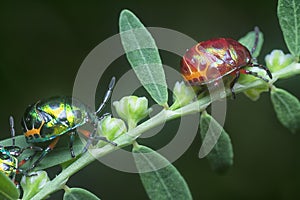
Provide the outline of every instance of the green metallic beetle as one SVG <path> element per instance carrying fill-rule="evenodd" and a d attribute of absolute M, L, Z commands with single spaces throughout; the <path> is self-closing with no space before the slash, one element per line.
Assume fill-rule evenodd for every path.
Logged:
<path fill-rule="evenodd" d="M 9 149 L 5 147 L 0 146 L 0 171 L 1 171 L 7 176 L 14 181 L 15 177 L 18 172 L 18 166 L 19 168 L 18 160 L 16 157 L 12 155 L 13 152 L 11 153 L 10 149 Z"/>
<path fill-rule="evenodd" d="M 108 141 L 105 137 L 95 136 L 96 131 L 99 120 L 103 119 L 107 114 L 102 115 L 99 119 L 97 115 L 103 108 L 109 99 L 111 95 L 115 82 L 115 76 L 111 80 L 103 101 L 96 112 L 92 112 L 88 106 L 71 97 L 56 97 L 37 102 L 26 109 L 22 121 L 23 130 L 27 143 L 37 143 L 51 141 L 50 145 L 46 148 L 44 150 L 40 156 L 27 171 L 29 171 L 36 167 L 40 162 L 56 145 L 60 137 L 65 134 L 69 134 L 70 138 L 69 148 L 72 157 L 76 157 L 73 148 L 74 137 L 77 133 L 77 129 L 86 124 L 90 124 L 94 127 L 93 131 L 88 132 L 86 131 L 79 131 L 87 137 L 87 143 L 83 150 L 84 153 L 92 143 L 102 140 L 112 144 L 112 145 L 116 145 L 114 142 Z"/>
<path fill-rule="evenodd" d="M 42 151 L 43 149 L 39 147 L 27 146 L 29 147 L 22 148 L 18 146 L 15 145 L 15 139 L 14 120 L 12 116 L 9 118 L 10 126 L 10 130 L 11 134 L 12 144 L 11 146 L 0 146 L 0 171 L 1 171 L 13 181 L 15 181 L 15 178 L 16 174 L 22 174 L 27 176 L 31 176 L 21 169 L 20 168 L 20 167 L 33 157 L 35 154 L 32 155 L 25 158 L 19 162 L 17 158 L 26 150 L 29 149 L 36 151 L 34 152 Z"/>

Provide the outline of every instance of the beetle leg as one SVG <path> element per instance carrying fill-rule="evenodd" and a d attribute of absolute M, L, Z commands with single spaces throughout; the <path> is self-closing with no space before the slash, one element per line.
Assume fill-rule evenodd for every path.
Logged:
<path fill-rule="evenodd" d="M 37 152 L 37 150 L 35 153 L 27 157 L 20 161 L 18 166 L 20 167 L 25 164 L 28 160 L 31 160 L 36 156 Z"/>
<path fill-rule="evenodd" d="M 250 65 L 253 67 L 257 67 L 266 71 L 270 79 L 272 79 L 272 75 L 270 71 L 266 66 L 259 64 L 254 64 Z"/>
<path fill-rule="evenodd" d="M 106 137 L 102 136 L 97 136 L 95 135 L 97 130 L 98 123 L 93 123 L 94 127 L 93 132 L 89 134 L 86 134 L 89 132 L 85 130 L 80 130 L 80 132 L 82 132 L 88 139 L 86 144 L 82 151 L 82 153 L 85 153 L 88 149 L 91 144 L 96 145 L 100 139 L 101 140 L 111 144 L 115 146 L 117 146 L 117 144 L 107 139 Z M 99 118 L 100 121 L 104 119 L 103 118 L 110 114 L 107 113 L 103 115 Z"/>
<path fill-rule="evenodd" d="M 232 98 L 235 99 L 236 97 L 234 90 L 234 86 L 235 84 L 238 80 L 240 76 L 240 71 L 236 71 L 235 73 L 235 77 L 231 83 L 230 84 L 230 89 L 232 94 Z"/>
<path fill-rule="evenodd" d="M 100 137 L 98 140 L 96 135 L 96 138 L 95 135 L 97 130 L 98 124 L 98 123 L 104 119 L 106 117 L 111 116 L 111 114 L 109 113 L 104 113 L 102 116 L 98 117 L 98 121 L 96 122 L 92 122 L 93 127 L 94 127 L 93 131 L 90 135 L 89 133 L 88 140 L 88 142 L 86 146 L 88 148 L 92 143 L 93 145 L 98 144 L 96 143 L 100 140 L 108 141 L 107 140 L 105 137 Z M 99 139 L 101 138 L 105 138 L 106 139 Z"/>
<path fill-rule="evenodd" d="M 98 121 L 100 122 L 102 120 L 106 117 L 111 116 L 111 114 L 109 113 L 104 113 L 102 116 L 98 117 Z"/>
<path fill-rule="evenodd" d="M 88 139 L 86 144 L 82 151 L 82 153 L 84 153 L 88 150 L 89 146 L 93 143 L 94 146 L 99 140 L 95 140 L 94 138 L 97 130 L 98 124 L 97 122 L 92 122 L 93 128 L 92 134 L 91 132 L 88 136 Z M 103 114 L 105 115 L 102 115 L 99 119 L 101 118 L 101 121 L 105 116 L 107 114 Z"/>
<path fill-rule="evenodd" d="M 244 74 L 248 74 L 254 76 L 263 80 L 266 82 L 269 82 L 269 80 L 261 76 L 256 72 L 253 72 L 249 70 L 243 69 L 241 69 L 240 72 Z"/>
<path fill-rule="evenodd" d="M 28 149 L 33 150 L 34 150 L 34 154 L 31 155 L 27 157 L 20 161 L 18 166 L 20 167 L 21 166 L 25 164 L 28 160 L 32 160 L 36 155 L 38 151 L 42 151 L 44 150 L 40 147 L 33 146 L 30 146 L 26 147 L 22 149 L 21 148 L 20 154 L 24 152 L 24 151 Z"/>
<path fill-rule="evenodd" d="M 108 101 L 111 96 L 113 87 L 114 87 L 115 83 L 115 77 L 112 77 L 111 81 L 110 81 L 108 89 L 104 96 L 104 98 L 102 102 L 96 112 L 95 112 L 96 114 L 102 111 L 102 110 Z"/>
<path fill-rule="evenodd" d="M 255 37 L 254 44 L 251 50 L 251 54 L 252 56 L 255 51 L 257 47 L 259 39 L 259 35 L 260 31 L 258 27 L 256 26 L 254 27 Z"/>
<path fill-rule="evenodd" d="M 19 168 L 20 167 L 24 164 L 29 160 L 32 160 L 35 156 L 37 153 L 36 151 L 34 154 L 25 158 L 21 161 L 20 162 L 17 169 L 16 168 L 16 173 L 19 174 L 21 174 L 25 176 L 29 177 L 37 175 L 38 174 L 32 173 L 29 174 L 29 170 L 26 170 L 26 171 Z"/>
<path fill-rule="evenodd" d="M 76 131 L 74 131 L 70 133 L 70 140 L 69 147 L 72 159 L 73 158 L 75 157 L 74 149 L 73 151 L 74 136 L 76 135 Z"/>
<path fill-rule="evenodd" d="M 20 174 L 23 175 L 27 177 L 35 176 L 38 174 L 34 173 L 31 173 L 29 174 L 27 169 L 26 171 L 19 168 L 16 169 L 16 174 Z"/>
<path fill-rule="evenodd" d="M 31 149 L 29 150 L 34 150 L 35 152 L 39 151 L 43 151 L 43 148 L 35 146 L 29 146 L 21 149 L 19 154 L 21 154 L 26 150 Z"/>
<path fill-rule="evenodd" d="M 91 134 L 87 134 L 87 131 L 84 135 L 87 137 L 88 137 L 87 143 L 86 144 L 82 151 L 82 153 L 85 153 L 88 149 L 89 147 L 92 143 L 93 142 L 92 139 L 93 138 L 95 134 L 97 129 L 97 125 L 98 123 L 94 121 L 92 121 L 91 124 L 93 125 L 93 129 L 92 134 L 90 131 L 89 133 Z"/>
<path fill-rule="evenodd" d="M 30 168 L 25 171 L 28 172 L 35 168 L 40 162 L 49 152 L 53 150 L 53 149 L 56 145 L 60 137 L 59 136 L 55 138 L 46 149 L 45 148 L 40 156 L 33 164 Z"/>
<path fill-rule="evenodd" d="M 92 143 L 92 141 L 90 137 L 89 138 L 85 146 L 82 151 L 82 154 L 86 152 L 87 152 L 87 151 L 89 147 Z"/>
<path fill-rule="evenodd" d="M 97 141 L 101 140 L 110 144 L 114 146 L 118 146 L 117 143 L 111 141 L 106 138 L 107 137 L 101 136 L 96 136 L 93 138 L 92 139 Z"/>
<path fill-rule="evenodd" d="M 106 137 L 102 136 L 97 136 L 93 135 L 92 134 L 91 139 L 96 141 L 98 142 L 100 140 L 104 141 L 111 144 L 115 146 L 117 146 L 117 144 L 107 139 Z M 111 114 L 109 113 L 105 113 L 100 117 L 98 119 L 99 123 L 101 121 L 106 117 L 111 116 Z M 96 130 L 95 131 L 96 133 Z"/>

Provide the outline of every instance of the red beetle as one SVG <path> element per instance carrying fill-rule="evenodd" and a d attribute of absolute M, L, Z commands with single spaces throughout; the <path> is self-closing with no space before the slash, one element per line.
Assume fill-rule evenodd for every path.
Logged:
<path fill-rule="evenodd" d="M 243 68 L 246 67 L 257 67 L 265 70 L 270 78 L 272 79 L 272 75 L 268 68 L 260 64 L 254 63 L 254 59 L 252 58 L 252 54 L 255 50 L 258 42 L 259 31 L 257 27 L 255 28 L 256 36 L 255 43 L 253 48 L 250 52 L 247 48 L 237 41 L 230 38 L 219 38 L 213 39 L 206 41 L 201 42 L 194 46 L 186 52 L 181 61 L 181 72 L 186 82 L 193 86 L 202 85 L 208 85 L 217 86 L 220 80 L 224 77 L 228 75 L 234 76 L 234 77 L 230 84 L 230 88 L 232 93 L 233 98 L 235 98 L 234 86 L 240 77 L 240 73 L 245 74 L 249 74 L 262 79 L 267 82 L 269 81 L 255 72 Z"/>

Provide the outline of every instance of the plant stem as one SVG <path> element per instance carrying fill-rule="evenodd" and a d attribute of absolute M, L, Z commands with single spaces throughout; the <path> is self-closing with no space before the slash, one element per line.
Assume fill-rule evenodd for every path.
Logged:
<path fill-rule="evenodd" d="M 69 177 L 87 165 L 94 161 L 94 160 L 120 148 L 130 145 L 143 133 L 148 130 L 152 128 L 162 124 L 167 121 L 173 119 L 190 114 L 200 112 L 206 109 L 211 103 L 218 99 L 211 99 L 207 96 L 198 100 L 183 107 L 173 111 L 171 110 L 163 109 L 160 113 L 134 128 L 134 126 L 125 134 L 113 141 L 119 145 L 117 147 L 109 144 L 101 148 L 95 149 L 90 150 L 90 153 L 86 153 L 65 169 L 34 196 L 31 200 L 38 200 L 46 198 L 47 196 L 56 191 L 63 188 Z M 269 86 L 274 83 L 277 79 L 281 78 L 285 78 L 292 75 L 300 74 L 300 64 L 291 64 L 291 65 L 273 74 L 274 78 L 270 81 Z M 249 89 L 261 87 L 267 83 L 259 79 L 252 82 L 246 83 L 244 85 L 238 84 L 235 90 L 236 93 L 240 93 Z M 230 89 L 227 89 L 224 97 L 231 95 Z"/>
<path fill-rule="evenodd" d="M 203 110 L 208 106 L 210 101 L 209 98 L 204 98 L 200 100 L 174 111 L 168 110 L 163 109 L 160 113 L 141 124 L 135 128 L 131 129 L 128 133 L 121 136 L 113 142 L 118 143 L 117 147 L 111 145 L 107 145 L 101 148 L 95 149 L 90 150 L 90 153 L 85 153 L 78 159 L 68 167 L 65 169 L 56 177 L 50 182 L 40 191 L 31 199 L 34 200 L 39 200 L 44 198 L 57 190 L 62 189 L 68 178 L 72 175 L 77 172 L 84 167 L 92 162 L 97 158 L 99 158 L 113 151 L 125 146 L 131 145 L 135 140 L 137 138 L 144 132 L 154 127 L 164 123 L 166 121 L 172 119 L 189 114 L 199 112 Z"/>
<path fill-rule="evenodd" d="M 130 119 L 128 121 L 128 130 L 131 130 L 136 127 L 137 124 L 134 120 Z"/>
<path fill-rule="evenodd" d="M 31 200 L 38 200 L 45 199 L 47 196 L 56 191 L 64 188 L 64 186 L 70 176 L 77 172 L 84 167 L 96 159 L 89 153 L 85 153 L 77 160 L 64 170 L 56 177 L 38 192 Z"/>

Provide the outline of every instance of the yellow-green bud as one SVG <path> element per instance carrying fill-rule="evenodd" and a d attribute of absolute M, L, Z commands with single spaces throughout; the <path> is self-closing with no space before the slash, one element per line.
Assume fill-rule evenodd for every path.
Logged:
<path fill-rule="evenodd" d="M 126 121 L 128 123 L 129 129 L 134 128 L 139 121 L 148 116 L 152 109 L 148 109 L 148 100 L 144 97 L 130 96 L 126 96 L 128 97 L 124 97 L 119 101 L 115 101 L 113 104 L 119 117 Z"/>
<path fill-rule="evenodd" d="M 101 135 L 105 136 L 108 140 L 113 140 L 120 136 L 121 135 L 127 132 L 127 129 L 125 124 L 123 120 L 115 118 L 112 118 L 110 115 L 99 122 L 98 127 L 98 131 Z"/>
<path fill-rule="evenodd" d="M 173 110 L 174 110 L 180 107 L 184 106 L 188 104 L 194 99 L 196 99 L 196 95 L 192 87 L 186 85 L 182 80 L 182 82 L 178 82 L 178 80 L 175 84 L 173 91 L 173 100 L 174 102 L 170 109 Z"/>

